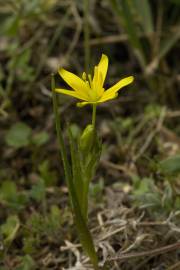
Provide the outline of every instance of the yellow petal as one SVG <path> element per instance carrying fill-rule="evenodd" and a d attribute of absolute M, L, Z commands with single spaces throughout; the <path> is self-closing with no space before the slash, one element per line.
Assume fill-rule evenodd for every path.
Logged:
<path fill-rule="evenodd" d="M 66 69 L 61 68 L 59 71 L 60 76 L 61 76 L 66 83 L 73 88 L 76 92 L 81 94 L 85 100 L 88 99 L 88 93 L 89 89 L 88 86 L 81 78 L 70 72 L 65 70 Z"/>
<path fill-rule="evenodd" d="M 98 101 L 98 103 L 102 103 L 107 101 L 113 99 L 117 98 L 118 94 L 119 93 L 116 93 L 110 96 L 104 96 L 103 94 L 102 98 Z"/>
<path fill-rule="evenodd" d="M 83 107 L 88 104 L 90 103 L 88 102 L 79 102 L 75 105 L 77 105 L 77 107 Z"/>
<path fill-rule="evenodd" d="M 86 101 L 88 102 L 79 102 L 75 105 L 77 105 L 77 107 L 82 107 L 88 104 L 96 104 L 100 102 L 98 101 L 93 101 L 95 102 L 91 101 Z"/>
<path fill-rule="evenodd" d="M 96 65 L 94 68 L 94 74 L 92 84 L 92 90 L 97 91 L 98 83 L 98 68 Z"/>
<path fill-rule="evenodd" d="M 101 84 L 102 82 L 101 86 L 103 86 L 106 76 L 108 67 L 108 57 L 104 54 L 102 54 L 100 61 L 98 65 L 98 70 L 100 74 L 101 78 Z"/>
<path fill-rule="evenodd" d="M 69 90 L 56 88 L 55 90 L 56 92 L 71 96 L 72 96 L 79 99 L 84 100 L 86 101 L 87 100 L 83 98 L 85 97 L 79 93 L 78 92 Z"/>
<path fill-rule="evenodd" d="M 107 101 L 108 97 L 110 100 L 112 96 L 113 97 L 117 91 L 118 91 L 123 87 L 133 82 L 134 78 L 133 76 L 130 76 L 121 80 L 113 86 L 109 88 L 109 89 L 105 91 L 102 97 L 102 99 L 106 99 Z"/>
<path fill-rule="evenodd" d="M 99 69 L 99 66 L 95 66 L 94 71 L 94 75 L 92 83 L 92 90 L 94 93 L 94 95 L 96 98 L 101 97 L 104 91 L 103 86 L 103 78 L 101 73 Z"/>

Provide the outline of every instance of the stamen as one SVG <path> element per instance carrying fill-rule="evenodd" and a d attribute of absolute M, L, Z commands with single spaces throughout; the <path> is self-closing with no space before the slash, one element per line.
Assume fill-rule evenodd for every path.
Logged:
<path fill-rule="evenodd" d="M 88 87 L 89 88 L 90 88 L 90 84 L 89 81 L 86 80 L 85 82 Z"/>
<path fill-rule="evenodd" d="M 87 76 L 85 72 L 83 72 L 82 74 L 82 78 L 85 82 L 86 80 Z"/>
<path fill-rule="evenodd" d="M 92 78 L 91 74 L 88 74 L 89 84 L 90 82 L 90 87 L 92 87 Z"/>

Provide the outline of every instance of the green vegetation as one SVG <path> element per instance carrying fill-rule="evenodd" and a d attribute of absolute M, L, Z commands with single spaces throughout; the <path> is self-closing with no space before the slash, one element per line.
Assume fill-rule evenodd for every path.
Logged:
<path fill-rule="evenodd" d="M 92 265 L 81 247 L 71 211 L 63 166 L 60 157 L 53 110 L 50 73 L 54 73 L 56 87 L 67 87 L 57 73 L 60 66 L 81 76 L 84 70 L 92 69 L 102 53 L 108 55 L 110 62 L 107 78 L 104 85 L 106 90 L 120 79 L 132 75 L 136 78 L 133 84 L 119 92 L 119 97 L 113 100 L 99 105 L 96 120 L 97 132 L 103 143 L 101 158 L 97 171 L 89 186 L 88 228 L 93 238 L 98 257 L 100 269 L 142 270 L 147 269 L 179 269 L 180 205 L 180 123 L 179 95 L 180 1 L 176 0 L 161 1 L 139 0 L 68 1 L 48 0 L 10 0 L 1 2 L 0 15 L 1 26 L 0 31 L 0 148 L 1 155 L 0 170 L 0 270 L 92 269 Z M 58 110 L 61 116 L 62 133 L 67 151 L 67 161 L 74 164 L 74 189 L 81 200 L 81 188 L 77 159 L 77 142 L 84 129 L 91 121 L 91 107 L 77 108 L 75 99 L 62 95 L 58 95 Z M 83 215 L 87 216 L 87 200 L 84 204 Z M 85 149 L 82 142 L 84 157 L 88 156 L 89 149 Z"/>

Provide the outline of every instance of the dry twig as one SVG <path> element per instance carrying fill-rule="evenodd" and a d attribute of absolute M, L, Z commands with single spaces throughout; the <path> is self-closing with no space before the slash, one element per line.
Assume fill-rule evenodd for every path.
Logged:
<path fill-rule="evenodd" d="M 133 258 L 148 256 L 153 256 L 163 253 L 172 251 L 177 249 L 180 248 L 180 242 L 177 242 L 177 243 L 169 245 L 163 247 L 148 251 L 140 252 L 136 252 L 127 254 L 123 254 L 119 256 L 113 257 L 115 258 L 110 258 L 106 260 L 107 262 L 116 261 L 116 260 L 120 261 Z"/>

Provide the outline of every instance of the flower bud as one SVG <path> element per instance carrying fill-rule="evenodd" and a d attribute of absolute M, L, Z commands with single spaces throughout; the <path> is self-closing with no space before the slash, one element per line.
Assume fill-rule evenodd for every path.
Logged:
<path fill-rule="evenodd" d="M 93 124 L 92 126 L 91 124 L 87 126 L 84 130 L 80 138 L 79 147 L 80 145 L 80 150 L 83 152 L 88 154 L 88 151 L 91 149 L 93 141 L 94 135 L 94 129 Z"/>

